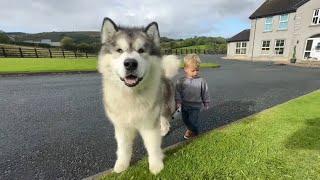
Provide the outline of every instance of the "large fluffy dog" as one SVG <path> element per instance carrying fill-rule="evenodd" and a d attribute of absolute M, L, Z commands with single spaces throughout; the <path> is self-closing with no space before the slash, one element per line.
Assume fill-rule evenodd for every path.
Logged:
<path fill-rule="evenodd" d="M 101 36 L 102 40 L 102 46 L 99 58 L 99 70 L 102 74 L 103 94 L 105 110 L 107 115 L 113 124 L 115 129 L 115 137 L 117 141 L 117 160 L 114 167 L 114 171 L 118 173 L 126 170 L 129 165 L 131 157 L 133 141 L 138 130 L 143 140 L 148 153 L 149 169 L 154 174 L 159 173 L 163 168 L 163 154 L 161 148 L 161 136 L 167 133 L 169 129 L 169 125 L 168 121 L 174 111 L 174 92 L 171 79 L 177 72 L 179 65 L 179 60 L 174 56 L 161 57 L 160 52 L 160 37 L 157 23 L 153 22 L 145 28 L 137 28 L 119 27 L 110 18 L 105 18 L 103 23 Z"/>

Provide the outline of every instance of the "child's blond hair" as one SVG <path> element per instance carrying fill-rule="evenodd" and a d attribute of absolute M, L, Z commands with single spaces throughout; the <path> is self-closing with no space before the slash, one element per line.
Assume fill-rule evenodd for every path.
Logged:
<path fill-rule="evenodd" d="M 184 59 L 184 67 L 194 67 L 199 68 L 200 66 L 201 61 L 199 56 L 196 54 L 189 54 L 185 56 Z"/>

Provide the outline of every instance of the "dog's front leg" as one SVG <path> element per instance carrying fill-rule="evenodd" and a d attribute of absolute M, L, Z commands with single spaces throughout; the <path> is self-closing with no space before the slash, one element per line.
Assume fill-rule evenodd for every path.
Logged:
<path fill-rule="evenodd" d="M 163 168 L 164 167 L 163 162 L 163 153 L 161 147 L 161 142 L 162 138 L 160 133 L 160 129 L 159 127 L 155 127 L 151 129 L 139 129 L 139 131 L 142 137 L 146 148 L 148 153 L 149 169 L 152 172 L 150 173 L 156 174 L 160 172 Z"/>
<path fill-rule="evenodd" d="M 117 159 L 114 167 L 114 171 L 117 173 L 119 173 L 127 169 L 130 163 L 131 158 L 132 154 L 132 150 L 133 142 L 134 139 L 136 134 L 136 130 L 132 128 L 115 126 L 115 136 L 117 143 Z"/>

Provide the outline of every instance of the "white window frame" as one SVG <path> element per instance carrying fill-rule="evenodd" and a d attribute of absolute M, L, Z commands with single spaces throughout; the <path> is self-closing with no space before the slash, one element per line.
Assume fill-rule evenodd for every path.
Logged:
<path fill-rule="evenodd" d="M 271 40 L 262 40 L 261 49 L 261 54 L 264 55 L 268 55 L 270 53 L 271 47 Z M 269 46 L 264 46 L 264 42 L 269 42 Z"/>
<path fill-rule="evenodd" d="M 312 21 L 312 25 L 316 25 L 320 24 L 320 7 L 319 9 L 315 9 L 313 12 Z M 316 18 L 316 24 L 314 21 Z"/>
<path fill-rule="evenodd" d="M 236 50 L 235 54 L 239 55 L 243 55 L 247 54 L 247 47 L 248 43 L 246 42 L 236 42 Z M 237 45 L 240 44 L 240 46 Z"/>
<path fill-rule="evenodd" d="M 287 30 L 288 28 L 289 14 L 282 14 L 284 15 L 280 15 L 279 18 L 279 23 L 278 30 Z M 280 24 L 282 23 L 286 23 L 286 28 L 280 28 Z M 281 19 L 285 16 L 287 16 L 287 18 L 285 20 Z"/>
<path fill-rule="evenodd" d="M 264 32 L 272 32 L 273 30 L 273 16 L 271 17 L 266 17 L 265 19 L 264 28 Z M 271 29 L 269 30 L 267 29 L 267 25 L 271 25 Z M 268 19 L 271 19 L 271 22 L 268 22 Z"/>
<path fill-rule="evenodd" d="M 279 56 L 283 56 L 285 51 L 285 47 L 286 43 L 285 39 L 276 39 L 274 45 L 274 54 Z M 277 46 L 277 41 L 283 41 L 283 46 Z M 278 48 L 280 48 L 278 49 L 283 48 L 283 53 L 281 54 L 278 53 L 279 50 L 275 50 Z"/>

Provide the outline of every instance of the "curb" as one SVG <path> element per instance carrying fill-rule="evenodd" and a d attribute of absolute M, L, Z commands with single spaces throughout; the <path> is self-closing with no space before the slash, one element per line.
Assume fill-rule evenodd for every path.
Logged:
<path fill-rule="evenodd" d="M 221 126 L 210 130 L 201 134 L 196 137 L 189 140 L 182 141 L 167 147 L 163 149 L 163 152 L 167 152 L 168 151 L 176 148 L 183 145 L 186 145 L 199 138 L 206 135 L 214 130 L 221 130 L 225 128 L 235 124 L 240 123 L 243 121 L 258 115 L 276 107 L 283 105 L 301 98 L 314 93 L 320 92 L 320 89 L 316 90 L 315 90 L 308 93 L 289 100 L 287 101 L 268 108 L 245 117 L 244 117 L 232 122 Z M 83 178 L 83 180 L 98 180 L 102 177 L 111 174 L 113 169 L 112 168 L 94 175 L 86 178 Z M 135 164 L 131 164 L 131 166 L 133 165 Z"/>
<path fill-rule="evenodd" d="M 81 179 L 83 180 L 99 180 L 104 176 L 111 174 L 113 172 L 113 168 L 111 168 L 106 170 L 91 176 L 90 176 L 86 178 Z M 175 144 L 169 146 L 163 149 L 163 151 L 164 153 L 168 151 L 176 148 L 180 146 L 185 145 L 189 143 L 195 139 L 199 138 L 198 137 L 196 138 L 192 138 L 194 139 L 182 141 Z M 130 166 L 134 165 L 135 164 L 131 164 Z M 201 134 L 200 136 L 202 136 Z"/>
<path fill-rule="evenodd" d="M 186 145 L 199 138 L 203 136 L 204 136 L 209 133 L 213 130 L 220 130 L 225 128 L 235 123 L 239 123 L 240 122 L 244 119 L 257 115 L 257 114 L 261 112 L 257 112 L 258 113 L 255 113 L 246 117 L 242 118 L 228 124 L 226 124 L 216 128 L 203 133 L 194 138 L 187 140 L 182 141 L 172 145 L 168 146 L 164 148 L 163 149 L 164 154 L 166 152 L 174 149 L 180 146 Z M 104 176 L 111 174 L 113 172 L 113 168 L 111 168 L 104 171 L 100 172 L 96 174 L 82 179 L 83 180 L 99 180 Z M 130 166 L 133 166 L 135 163 L 134 164 L 130 164 Z M 136 164 L 138 162 L 137 160 Z M 262 112 L 264 111 L 260 111 Z"/>
<path fill-rule="evenodd" d="M 187 140 L 182 141 L 164 148 L 163 151 L 164 153 L 168 151 L 176 148 L 180 146 L 186 145 L 199 138 L 206 135 L 214 130 L 221 130 L 225 128 L 234 124 L 239 123 L 243 121 L 248 118 L 256 116 L 256 115 L 274 107 L 270 107 L 270 108 L 255 113 L 245 117 L 239 119 L 230 123 L 220 126 L 203 133 L 194 138 Z M 96 174 L 82 179 L 83 180 L 99 180 L 104 176 L 111 174 L 113 172 L 113 168 L 111 168 L 104 171 L 100 172 Z M 130 164 L 130 166 L 133 166 L 135 164 Z M 300 97 L 302 97 L 301 95 Z M 290 99 L 289 101 L 291 101 Z M 285 101 L 284 103 L 286 103 Z M 280 105 L 279 103 L 278 105 Z"/>

